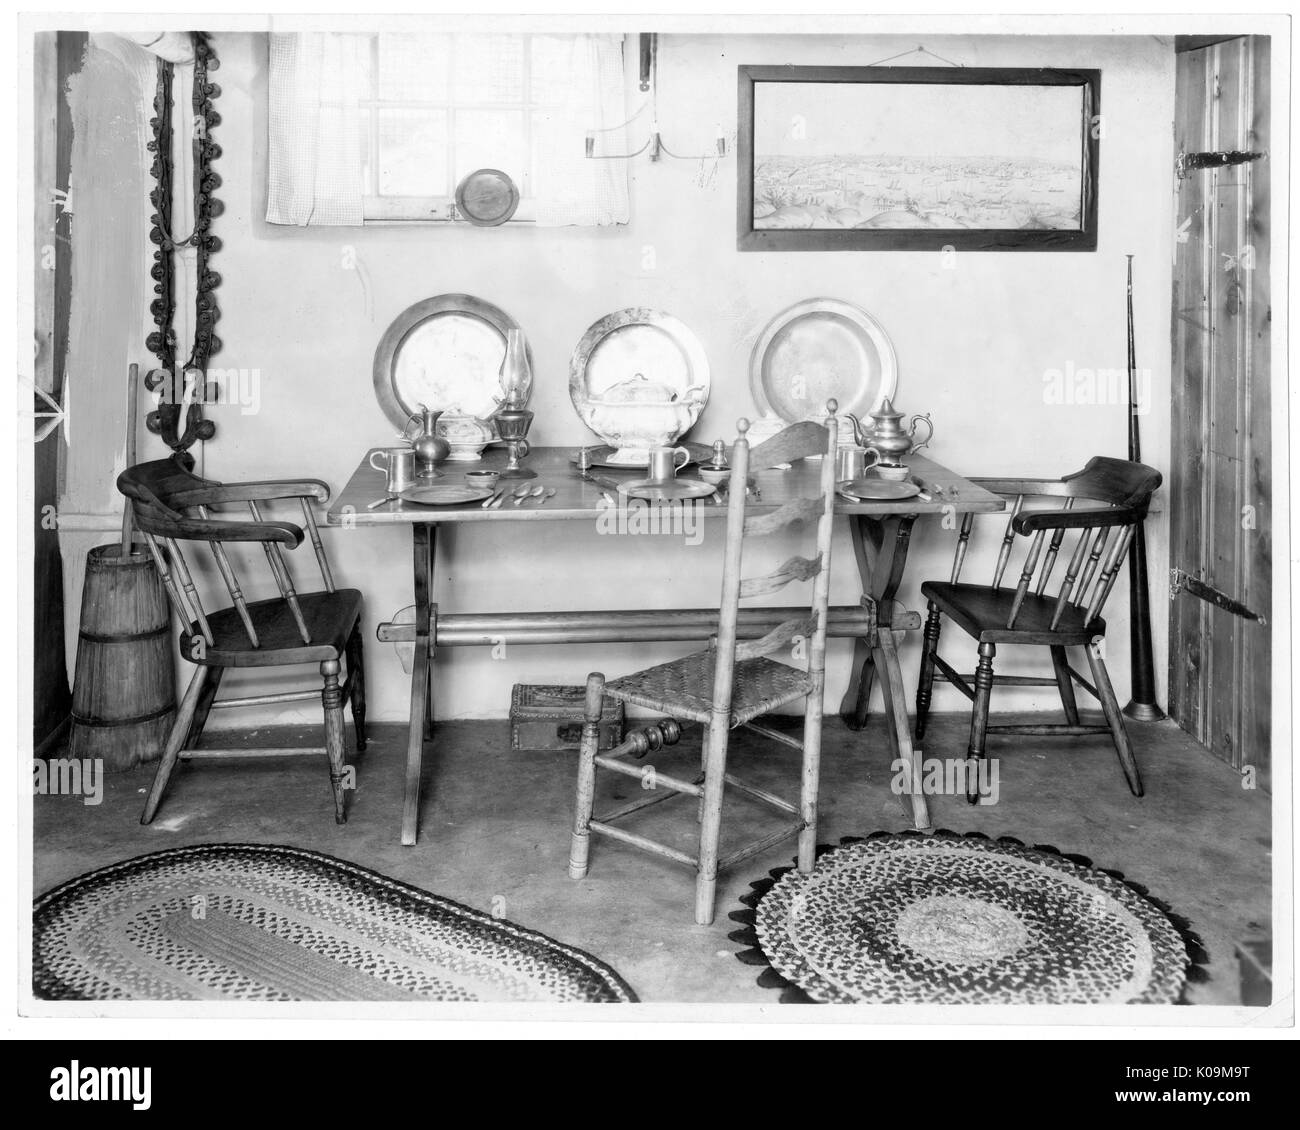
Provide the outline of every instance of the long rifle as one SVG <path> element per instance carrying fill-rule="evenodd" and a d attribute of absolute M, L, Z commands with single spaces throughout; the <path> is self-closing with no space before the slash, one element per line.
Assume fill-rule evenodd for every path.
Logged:
<path fill-rule="evenodd" d="M 1144 522 L 1136 526 L 1128 561 L 1130 586 L 1130 664 L 1132 696 L 1122 713 L 1136 720 L 1159 721 L 1166 716 L 1156 703 L 1151 631 Z M 1128 458 L 1134 462 L 1141 462 L 1139 424 L 1139 393 L 1135 349 L 1133 302 L 1133 254 L 1127 255 L 1127 337 L 1129 381 Z"/>

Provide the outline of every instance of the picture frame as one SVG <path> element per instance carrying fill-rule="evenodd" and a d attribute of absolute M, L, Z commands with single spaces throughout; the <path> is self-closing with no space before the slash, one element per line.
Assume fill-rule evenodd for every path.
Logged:
<path fill-rule="evenodd" d="M 1099 70 L 1031 68 L 787 66 L 738 66 L 737 245 L 740 251 L 955 250 L 1012 251 L 1095 251 L 1097 246 L 1099 142 L 1102 131 Z"/>

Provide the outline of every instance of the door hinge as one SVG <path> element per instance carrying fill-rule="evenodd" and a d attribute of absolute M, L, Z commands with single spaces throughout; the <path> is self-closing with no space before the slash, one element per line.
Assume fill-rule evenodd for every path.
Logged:
<path fill-rule="evenodd" d="M 1176 174 L 1179 179 L 1184 179 L 1193 171 L 1218 168 L 1249 163 L 1267 157 L 1267 152 L 1231 151 L 1179 153 L 1176 159 Z"/>
<path fill-rule="evenodd" d="M 1218 607 L 1236 616 L 1267 626 L 1267 621 L 1265 617 L 1251 610 L 1243 604 L 1210 585 L 1176 567 L 1170 569 L 1170 601 L 1174 600 L 1180 592 L 1185 591 Z"/>

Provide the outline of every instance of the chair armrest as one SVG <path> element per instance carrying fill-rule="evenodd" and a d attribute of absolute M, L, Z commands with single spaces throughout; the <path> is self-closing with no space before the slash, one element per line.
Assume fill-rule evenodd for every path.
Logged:
<path fill-rule="evenodd" d="M 134 504 L 134 515 L 137 528 L 142 532 L 158 536 L 184 540 L 227 542 L 276 542 L 293 549 L 302 543 L 304 536 L 303 529 L 291 523 L 278 521 L 234 521 L 210 518 L 196 518 L 136 500 Z"/>
<path fill-rule="evenodd" d="M 331 494 L 329 486 L 322 481 L 313 479 L 297 480 L 270 480 L 224 484 L 212 483 L 176 491 L 169 500 L 176 506 L 216 505 L 232 502 L 267 501 L 294 498 L 312 499 L 321 503 L 328 502 Z"/>
<path fill-rule="evenodd" d="M 1024 535 L 1045 530 L 1066 530 L 1115 527 L 1142 521 L 1146 515 L 1146 508 L 1115 507 L 1072 510 L 1048 510 L 1023 512 L 1014 519 L 1012 525 L 1016 533 Z"/>

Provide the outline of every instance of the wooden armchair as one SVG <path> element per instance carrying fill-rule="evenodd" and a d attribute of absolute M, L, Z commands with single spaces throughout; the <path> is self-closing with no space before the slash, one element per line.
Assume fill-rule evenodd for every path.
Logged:
<path fill-rule="evenodd" d="M 140 820 L 151 823 L 182 750 L 191 757 L 212 708 L 273 704 L 321 697 L 324 711 L 325 746 L 298 750 L 230 750 L 220 756 L 324 752 L 328 758 L 337 824 L 346 822 L 343 699 L 350 699 L 358 752 L 365 749 L 365 697 L 362 646 L 359 628 L 362 597 L 358 590 L 336 588 L 310 503 L 328 501 L 329 486 L 317 480 L 216 483 L 192 475 L 193 459 L 186 454 L 133 466 L 119 476 L 117 485 L 132 507 L 135 525 L 146 541 L 183 628 L 180 637 L 181 654 L 197 668 L 182 699 Z M 283 666 L 317 662 L 324 688 L 214 701 L 225 669 Z M 227 543 L 260 543 L 280 596 L 251 602 L 246 599 L 226 547 Z M 206 611 L 182 547 L 183 542 L 207 543 L 233 604 L 214 612 Z M 324 588 L 303 593 L 296 590 L 284 551 L 294 549 L 304 541 L 304 527 L 312 543 Z M 261 505 L 278 500 L 298 500 L 304 525 L 264 519 Z M 251 521 L 213 515 L 213 508 L 246 504 Z M 340 681 L 341 661 L 346 655 L 346 679 Z"/>
<path fill-rule="evenodd" d="M 961 583 L 959 579 L 972 529 L 973 514 L 966 514 L 960 529 L 950 581 L 923 583 L 928 610 L 916 704 L 916 739 L 923 739 L 936 674 L 958 688 L 973 703 L 967 765 L 984 757 L 987 734 L 1078 735 L 1109 732 L 1131 792 L 1143 795 L 1141 778 L 1102 653 L 1106 625 L 1100 614 L 1116 580 L 1137 525 L 1145 519 L 1151 497 L 1162 481 L 1160 473 L 1142 464 L 1095 456 L 1082 470 L 1060 479 L 975 479 L 985 489 L 1015 498 L 998 556 L 991 586 Z M 1058 687 L 1066 724 L 988 725 L 991 690 L 997 685 Z M 1049 647 L 1054 677 L 994 675 L 993 662 L 999 643 Z M 937 654 L 943 615 L 978 641 L 978 664 L 974 676 L 962 676 Z M 1100 701 L 1106 724 L 1081 724 L 1074 693 L 1075 682 Z M 1067 539 L 1077 533 L 1056 597 L 1043 595 Z M 1028 542 L 1016 587 L 1002 585 L 1018 537 Z M 1083 646 L 1094 678 L 1091 684 L 1068 663 L 1066 648 Z M 1024 510 L 1025 499 L 1038 496 L 1064 500 L 1060 508 Z M 967 800 L 978 802 L 973 772 L 967 779 Z"/>
<path fill-rule="evenodd" d="M 830 401 L 826 425 L 798 422 L 750 451 L 745 420 L 738 422 L 739 437 L 732 450 L 725 550 L 718 632 L 708 649 L 607 683 L 600 672 L 588 677 L 569 873 L 576 880 L 586 876 L 591 833 L 605 836 L 693 868 L 696 873 L 695 922 L 712 923 L 718 871 L 798 835 L 798 866 L 805 872 L 813 867 L 816 832 L 829 582 L 837 446 L 835 402 Z M 692 781 L 657 773 L 651 795 L 592 819 L 596 767 L 640 779 L 644 767 L 623 761 L 677 740 L 681 718 L 704 725 L 701 773 Z M 742 782 L 726 771 L 730 731 L 741 726 L 802 751 L 801 789 L 798 804 Z M 794 500 L 767 514 L 746 515 L 748 474 L 813 456 L 823 456 L 819 496 Z M 648 806 L 681 794 L 698 797 L 699 841 L 695 856 L 620 828 L 617 821 Z M 778 591 L 793 582 L 813 582 L 808 615 L 785 621 L 757 640 L 738 641 L 739 602 Z M 786 823 L 720 859 L 719 853 L 724 785 L 783 814 Z M 741 578 L 743 549 L 748 539 L 815 522 L 815 556 L 790 558 L 765 577 Z M 605 696 L 668 714 L 670 718 L 633 734 L 606 754 L 598 754 L 601 705 Z M 806 703 L 802 742 L 754 720 L 799 699 Z M 804 670 L 769 657 L 801 640 L 807 645 Z"/>

